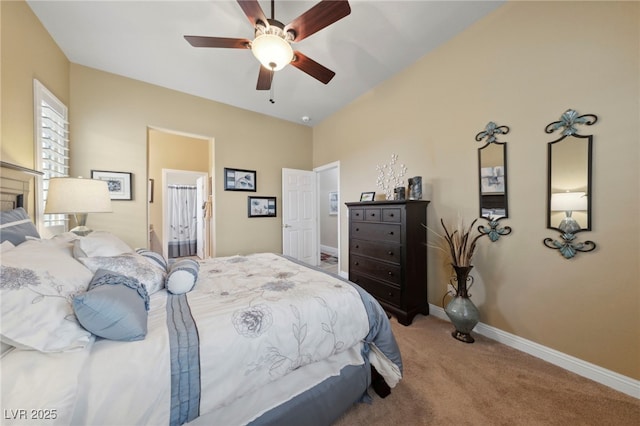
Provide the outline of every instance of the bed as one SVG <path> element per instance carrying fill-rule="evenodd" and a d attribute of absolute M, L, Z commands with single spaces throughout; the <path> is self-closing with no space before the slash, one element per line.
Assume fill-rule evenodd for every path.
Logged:
<path fill-rule="evenodd" d="M 2 305 L 2 424 L 155 425 L 330 424 L 355 403 L 368 401 L 371 385 L 383 396 L 402 378 L 402 360 L 387 317 L 374 298 L 353 283 L 278 254 L 264 253 L 201 260 L 184 259 L 169 264 L 159 255 L 144 249 L 133 250 L 111 233 L 97 231 L 82 238 L 68 232 L 45 240 L 36 236 L 23 208 L 13 208 L 2 213 L 2 278 L 0 282 Z M 20 231 L 6 224 L 19 222 Z"/>

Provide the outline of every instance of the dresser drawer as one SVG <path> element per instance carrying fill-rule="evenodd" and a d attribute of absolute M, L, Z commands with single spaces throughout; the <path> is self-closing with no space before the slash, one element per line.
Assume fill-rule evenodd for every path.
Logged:
<path fill-rule="evenodd" d="M 401 241 L 401 228 L 400 224 L 369 223 L 351 223 L 351 234 L 352 238 L 361 239 L 382 241 L 400 243 Z"/>
<path fill-rule="evenodd" d="M 399 244 L 382 242 L 362 240 L 356 240 L 354 239 L 350 241 L 350 254 L 363 255 L 390 262 L 399 264 L 401 260 L 401 252 L 402 248 Z"/>
<path fill-rule="evenodd" d="M 401 221 L 401 209 L 397 208 L 386 208 L 382 210 L 382 221 L 385 222 L 389 222 L 400 223 Z"/>
<path fill-rule="evenodd" d="M 384 283 L 369 277 L 356 273 L 350 272 L 349 279 L 364 289 L 377 299 L 398 307 L 401 307 L 401 291 L 398 287 Z"/>
<path fill-rule="evenodd" d="M 366 208 L 365 211 L 365 220 L 367 221 L 371 221 L 380 222 L 382 219 L 381 213 L 381 209 L 379 208 Z"/>
<path fill-rule="evenodd" d="M 383 262 L 368 258 L 351 254 L 350 253 L 349 262 L 349 270 L 354 272 L 376 277 L 381 280 L 398 285 L 402 284 L 402 274 L 400 265 Z"/>
<path fill-rule="evenodd" d="M 355 221 L 360 221 L 364 220 L 364 209 L 351 209 L 349 210 L 350 214 L 350 220 Z"/>

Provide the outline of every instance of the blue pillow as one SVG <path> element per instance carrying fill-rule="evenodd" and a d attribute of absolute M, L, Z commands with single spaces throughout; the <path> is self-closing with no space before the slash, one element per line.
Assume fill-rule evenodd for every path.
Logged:
<path fill-rule="evenodd" d="M 26 236 L 41 238 L 35 226 L 24 209 L 21 207 L 12 210 L 0 212 L 0 242 L 9 241 L 16 246 L 20 244 L 26 240 Z"/>
<path fill-rule="evenodd" d="M 173 294 L 183 294 L 192 290 L 195 285 L 198 276 L 199 268 L 199 264 L 196 260 L 187 258 L 177 260 L 171 265 L 170 270 L 167 276 L 166 287 L 169 292 Z"/>
<path fill-rule="evenodd" d="M 128 341 L 143 340 L 147 333 L 147 312 L 149 308 L 149 298 L 146 288 L 135 278 L 126 276 L 103 269 L 98 269 L 95 274 L 89 286 L 88 291 L 74 297 L 73 306 L 77 319 L 84 328 L 97 336 L 111 340 Z"/>
<path fill-rule="evenodd" d="M 138 248 L 134 251 L 144 257 L 152 264 L 161 268 L 163 272 L 167 272 L 169 268 L 166 260 L 163 255 L 153 251 L 143 248 Z"/>

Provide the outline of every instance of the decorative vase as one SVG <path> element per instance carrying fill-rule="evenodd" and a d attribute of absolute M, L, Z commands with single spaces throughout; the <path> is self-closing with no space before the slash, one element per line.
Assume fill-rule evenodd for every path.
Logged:
<path fill-rule="evenodd" d="M 451 321 L 455 328 L 451 335 L 456 339 L 466 343 L 473 343 L 475 339 L 471 336 L 471 332 L 479 320 L 479 311 L 470 299 L 468 294 L 468 290 L 473 283 L 473 277 L 469 275 L 473 266 L 461 266 L 453 265 L 456 275 L 454 279 L 456 282 L 456 294 L 453 299 L 449 302 L 445 308 L 445 312 Z"/>
<path fill-rule="evenodd" d="M 422 199 L 422 176 L 415 176 L 408 179 L 409 193 L 409 200 L 418 200 Z"/>

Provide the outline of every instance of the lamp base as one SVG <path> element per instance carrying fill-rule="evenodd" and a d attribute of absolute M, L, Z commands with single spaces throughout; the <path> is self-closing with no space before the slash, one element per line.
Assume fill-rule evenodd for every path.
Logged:
<path fill-rule="evenodd" d="M 86 226 L 78 226 L 74 228 L 69 231 L 72 232 L 79 236 L 85 236 L 91 233 L 93 230 L 89 228 Z"/>

